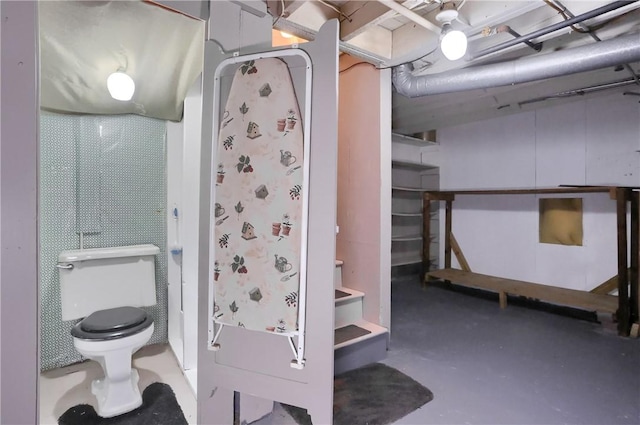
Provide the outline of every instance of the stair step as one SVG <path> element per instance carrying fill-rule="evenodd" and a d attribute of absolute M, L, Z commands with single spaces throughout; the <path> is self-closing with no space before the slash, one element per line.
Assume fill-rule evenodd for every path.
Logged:
<path fill-rule="evenodd" d="M 337 343 L 334 346 L 335 351 L 336 350 L 356 344 L 378 336 L 387 334 L 387 329 L 378 325 L 362 320 L 358 320 L 358 321 L 339 328 L 335 330 L 334 338 Z"/>
<path fill-rule="evenodd" d="M 353 300 L 354 299 L 363 298 L 365 294 L 359 291 L 344 287 L 337 287 L 335 290 L 335 303 L 338 304 Z"/>
<path fill-rule="evenodd" d="M 335 322 L 335 328 L 340 328 L 362 319 L 363 311 L 363 303 L 364 293 L 343 287 L 340 287 L 334 291 L 336 294 L 334 316 Z"/>
<path fill-rule="evenodd" d="M 334 279 L 334 288 L 339 289 L 342 285 L 342 265 L 345 263 L 341 260 L 335 260 Z"/>

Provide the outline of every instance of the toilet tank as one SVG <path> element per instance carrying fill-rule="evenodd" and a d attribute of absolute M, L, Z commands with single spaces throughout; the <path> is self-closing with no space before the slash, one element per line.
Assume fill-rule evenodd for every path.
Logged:
<path fill-rule="evenodd" d="M 71 320 L 85 317 L 94 312 L 100 310 L 124 306 L 140 307 L 154 305 L 156 301 L 155 257 L 160 251 L 156 245 L 146 244 L 142 245 L 62 251 L 59 255 L 59 262 L 57 266 L 59 270 L 62 311 L 62 320 Z"/>

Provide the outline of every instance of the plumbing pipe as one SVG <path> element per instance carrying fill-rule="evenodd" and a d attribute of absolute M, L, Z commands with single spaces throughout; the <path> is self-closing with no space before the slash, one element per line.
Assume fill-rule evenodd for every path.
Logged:
<path fill-rule="evenodd" d="M 631 78 L 626 80 L 596 85 L 557 93 L 541 97 L 530 99 L 524 101 L 518 102 L 518 106 L 521 106 L 548 100 L 564 98 L 576 96 L 582 96 L 591 93 L 635 84 L 635 80 Z"/>
<path fill-rule="evenodd" d="M 558 0 L 544 0 L 548 5 L 562 14 L 566 17 L 571 18 L 575 18 L 575 15 L 569 10 Z M 582 26 L 586 31 L 588 35 L 592 37 L 595 41 L 599 42 L 603 41 L 597 35 L 594 30 L 591 30 L 588 26 L 583 23 Z M 629 64 L 624 64 L 625 69 L 632 75 L 636 83 L 640 85 L 640 79 L 638 76 Z"/>
<path fill-rule="evenodd" d="M 521 34 L 520 34 L 507 25 L 503 25 L 496 28 L 496 33 L 501 33 L 505 32 L 513 36 L 514 37 L 521 37 Z M 543 44 L 542 42 L 534 43 L 530 41 L 524 41 L 525 44 L 531 48 L 539 52 L 542 48 Z"/>
<path fill-rule="evenodd" d="M 419 25 L 439 35 L 441 31 L 440 27 L 432 23 L 418 14 L 407 8 L 399 4 L 392 0 L 376 0 L 380 3 L 384 5 L 390 9 L 407 18 Z"/>
<path fill-rule="evenodd" d="M 593 44 L 536 56 L 527 57 L 512 61 L 481 66 L 422 76 L 412 76 L 410 64 L 404 64 L 393 68 L 393 84 L 399 93 L 408 97 L 414 97 L 518 84 L 603 68 L 640 60 L 640 34 L 637 33 Z"/>
<path fill-rule="evenodd" d="M 599 8 L 597 8 L 585 13 L 549 26 L 525 35 L 513 39 L 483 50 L 470 55 L 470 59 L 476 59 L 496 52 L 518 44 L 575 24 L 601 15 L 628 5 L 634 3 L 639 0 L 631 0 L 629 1 L 615 1 Z"/>

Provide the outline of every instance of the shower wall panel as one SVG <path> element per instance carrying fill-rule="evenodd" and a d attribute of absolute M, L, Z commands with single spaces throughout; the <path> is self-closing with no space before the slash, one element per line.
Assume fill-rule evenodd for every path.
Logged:
<path fill-rule="evenodd" d="M 39 198 L 39 222 L 40 254 L 39 263 L 41 318 L 41 369 L 45 370 L 63 366 L 82 360 L 74 349 L 70 330 L 76 321 L 61 321 L 60 285 L 56 265 L 60 251 L 79 248 L 80 239 L 77 231 L 84 226 L 84 248 L 119 246 L 152 243 L 162 250 L 156 258 L 156 282 L 157 304 L 147 309 L 154 318 L 155 330 L 149 343 L 162 343 L 167 341 L 167 266 L 166 243 L 166 125 L 164 121 L 132 115 L 104 116 L 65 115 L 41 112 Z"/>

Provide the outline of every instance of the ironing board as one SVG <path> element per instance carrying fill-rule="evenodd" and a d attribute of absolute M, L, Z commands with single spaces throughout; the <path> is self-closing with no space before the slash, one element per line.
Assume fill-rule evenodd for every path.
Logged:
<path fill-rule="evenodd" d="M 306 222 L 304 203 L 304 133 L 295 91 L 287 64 L 275 56 L 238 63 L 228 97 L 221 114 L 216 151 L 216 168 L 212 221 L 214 250 L 213 289 L 213 319 L 217 325 L 242 327 L 251 330 L 293 336 L 298 335 L 299 287 L 303 257 L 301 251 Z"/>

